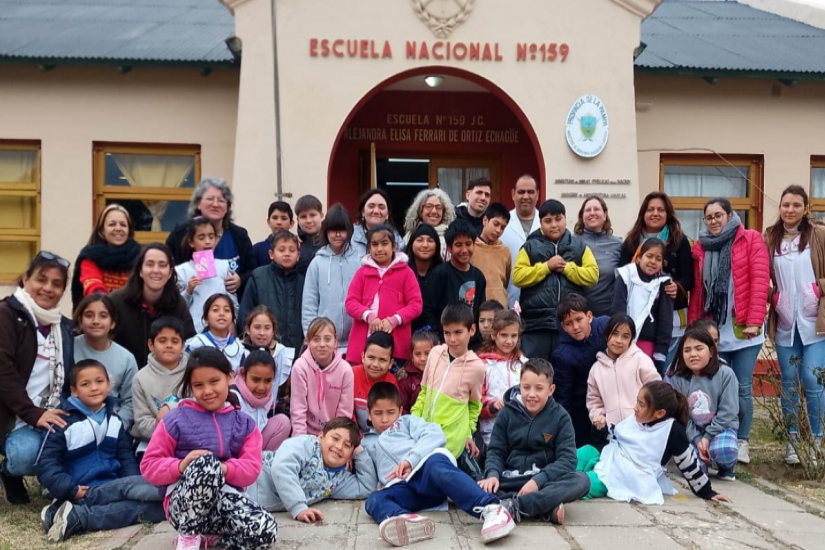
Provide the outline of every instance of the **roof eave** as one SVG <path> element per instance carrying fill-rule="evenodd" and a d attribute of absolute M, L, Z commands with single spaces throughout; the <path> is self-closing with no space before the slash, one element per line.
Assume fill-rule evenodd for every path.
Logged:
<path fill-rule="evenodd" d="M 176 67 L 181 68 L 185 67 L 196 68 L 239 68 L 241 63 L 234 60 L 174 60 L 152 59 L 121 59 L 99 58 L 68 58 L 46 57 L 25 57 L 4 55 L 0 54 L 0 64 L 23 64 L 43 66 L 101 66 L 124 67 Z"/>
<path fill-rule="evenodd" d="M 753 78 L 773 80 L 813 80 L 825 81 L 825 72 L 803 72 L 744 70 L 692 68 L 686 67 L 648 67 L 636 65 L 634 69 L 634 75 L 677 76 L 685 76 L 725 78 Z"/>

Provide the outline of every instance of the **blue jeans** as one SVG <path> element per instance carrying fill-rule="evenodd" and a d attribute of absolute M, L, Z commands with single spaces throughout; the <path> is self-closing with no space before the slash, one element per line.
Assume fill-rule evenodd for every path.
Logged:
<path fill-rule="evenodd" d="M 737 378 L 738 384 L 739 410 L 739 426 L 737 436 L 739 440 L 748 441 L 753 417 L 753 398 L 752 394 L 753 376 L 755 365 L 762 347 L 761 345 L 754 345 L 734 351 L 724 352 L 719 352 L 719 356 L 727 362 L 734 372 Z"/>
<path fill-rule="evenodd" d="M 40 429 L 35 429 L 25 426 L 9 433 L 1 450 L 5 458 L 2 467 L 4 473 L 11 476 L 36 476 L 36 462 L 42 442 L 44 430 Z"/>
<path fill-rule="evenodd" d="M 140 475 L 121 478 L 101 485 L 91 486 L 85 497 L 73 503 L 73 507 L 68 520 L 80 528 L 75 533 L 115 529 L 145 522 L 157 523 L 165 520 L 162 498 L 157 487 L 150 484 Z"/>
<path fill-rule="evenodd" d="M 669 345 L 665 365 L 665 373 L 669 370 L 678 350 L 678 345 L 681 338 L 672 338 Z M 663 374 L 663 379 L 665 378 Z"/>
<path fill-rule="evenodd" d="M 482 490 L 475 481 L 452 464 L 446 456 L 437 454 L 428 458 L 422 467 L 409 479 L 372 493 L 366 501 L 365 508 L 368 514 L 379 524 L 387 518 L 440 506 L 448 498 L 454 501 L 457 507 L 467 513 L 478 517 L 473 508 L 499 502 L 499 498 Z"/>
<path fill-rule="evenodd" d="M 805 393 L 808 417 L 813 435 L 819 437 L 823 437 L 823 412 L 825 408 L 825 393 L 823 393 L 823 386 L 819 384 L 816 375 L 819 370 L 825 368 L 825 340 L 807 345 L 803 345 L 799 333 L 795 330 L 793 346 L 776 346 L 776 352 L 781 372 L 781 398 L 783 413 L 786 418 L 798 418 L 798 384 L 801 379 Z M 797 427 L 793 426 L 790 433 L 797 433 Z"/>

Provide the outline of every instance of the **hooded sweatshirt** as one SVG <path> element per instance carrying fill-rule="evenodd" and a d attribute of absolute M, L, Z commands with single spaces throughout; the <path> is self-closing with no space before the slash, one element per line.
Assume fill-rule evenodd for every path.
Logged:
<path fill-rule="evenodd" d="M 739 414 L 738 381 L 733 371 L 729 366 L 721 365 L 717 373 L 712 377 L 691 375 L 687 378 L 680 376 L 674 376 L 668 381 L 673 387 L 687 398 L 689 410 L 689 421 L 686 431 L 691 442 L 697 444 L 703 437 L 711 440 L 726 430 L 737 431 L 739 426 Z"/>
<path fill-rule="evenodd" d="M 341 253 L 336 255 L 328 245 L 317 251 L 313 260 L 308 267 L 304 281 L 301 318 L 303 331 L 305 336 L 311 321 L 318 317 L 327 317 L 335 324 L 339 348 L 346 349 L 352 327 L 353 320 L 347 313 L 344 305 L 349 287 L 357 271 L 361 266 L 360 257 L 354 248 L 347 245 Z"/>
<path fill-rule="evenodd" d="M 291 388 L 290 415 L 292 422 L 292 436 L 320 433 L 327 421 L 340 416 L 352 418 L 354 409 L 354 379 L 351 365 L 344 360 L 340 351 L 336 351 L 331 363 L 324 368 L 319 367 L 308 348 L 294 364 L 291 375 Z"/>
<path fill-rule="evenodd" d="M 410 414 L 439 425 L 447 438 L 447 448 L 454 457 L 459 457 L 464 450 L 466 441 L 475 432 L 481 407 L 482 388 L 486 372 L 486 365 L 472 350 L 459 357 L 451 360 L 447 345 L 438 345 L 431 350 L 424 371 L 419 395 Z"/>
<path fill-rule="evenodd" d="M 503 306 L 507 307 L 509 302 L 508 289 L 512 267 L 510 249 L 500 240 L 490 243 L 485 242 L 480 236 L 475 242 L 471 263 L 483 273 L 486 281 L 486 300 L 496 300 Z"/>
<path fill-rule="evenodd" d="M 263 467 L 256 483 L 248 488 L 247 495 L 270 512 L 289 511 L 293 518 L 312 505 L 324 499 L 358 500 L 367 498 L 378 486 L 375 467 L 369 453 L 364 451 L 355 454 L 353 460 L 354 472 L 350 472 L 345 468 L 327 468 L 324 464 L 318 436 L 303 435 L 287 439 L 276 452 L 263 451 Z"/>
<path fill-rule="evenodd" d="M 587 404 L 591 421 L 600 416 L 605 416 L 608 425 L 614 425 L 631 416 L 635 416 L 635 407 L 639 391 L 644 384 L 651 381 L 661 380 L 653 362 L 645 353 L 633 343 L 629 348 L 614 361 L 603 352 L 597 353 L 597 358 L 588 375 Z"/>
<path fill-rule="evenodd" d="M 401 396 L 402 414 L 409 414 L 419 395 L 423 372 L 412 364 L 412 359 L 405 364 L 404 369 L 406 372 L 406 377 L 396 382 Z"/>
<path fill-rule="evenodd" d="M 134 377 L 132 392 L 133 401 L 134 423 L 132 427 L 132 434 L 135 439 L 145 444 L 151 438 L 156 426 L 156 417 L 165 400 L 170 396 L 176 395 L 176 392 L 185 372 L 186 354 L 183 354 L 177 367 L 171 370 L 160 364 L 155 357 L 154 353 L 150 353 L 146 367 L 140 370 Z"/>

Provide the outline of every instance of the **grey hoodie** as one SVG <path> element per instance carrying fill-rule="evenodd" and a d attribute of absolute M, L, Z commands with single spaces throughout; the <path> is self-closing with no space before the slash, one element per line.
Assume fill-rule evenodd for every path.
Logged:
<path fill-rule="evenodd" d="M 346 500 L 366 499 L 378 486 L 374 464 L 368 452 L 363 451 L 354 456 L 354 473 L 348 472 L 345 467 L 335 470 L 325 469 L 318 437 L 314 435 L 304 435 L 287 439 L 276 452 L 263 451 L 263 466 L 256 483 L 247 489 L 247 494 L 267 510 L 271 512 L 289 511 L 293 518 L 313 504 L 327 498 Z"/>
<path fill-rule="evenodd" d="M 736 432 L 739 426 L 738 415 L 739 411 L 738 382 L 733 370 L 729 366 L 721 365 L 718 372 L 712 377 L 704 376 L 692 376 L 685 378 L 677 375 L 670 378 L 669 383 L 687 398 L 689 410 L 689 420 L 687 428 L 687 435 L 692 443 L 697 444 L 704 437 L 711 439 L 726 430 L 731 429 Z"/>
<path fill-rule="evenodd" d="M 595 286 L 583 288 L 583 293 L 594 316 L 611 316 L 611 310 L 615 277 L 615 271 L 619 263 L 622 242 L 622 238 L 603 232 L 595 233 L 583 228 L 582 234 L 578 236 L 590 249 L 594 256 L 599 269 L 599 279 Z"/>
<path fill-rule="evenodd" d="M 360 256 L 352 246 L 347 245 L 341 255 L 335 255 L 330 247 L 326 246 L 317 251 L 307 270 L 304 283 L 302 302 L 302 328 L 305 335 L 312 320 L 318 317 L 329 317 L 335 325 L 338 337 L 338 347 L 346 350 L 353 320 L 346 312 L 344 304 L 350 284 L 356 272 L 361 266 Z"/>
<path fill-rule="evenodd" d="M 153 353 L 149 353 L 147 365 L 134 376 L 132 390 L 132 400 L 134 416 L 134 423 L 132 427 L 132 435 L 138 442 L 148 442 L 156 428 L 156 417 L 166 398 L 175 394 L 184 374 L 187 358 L 186 354 L 182 354 L 179 365 L 171 371 L 159 363 Z"/>

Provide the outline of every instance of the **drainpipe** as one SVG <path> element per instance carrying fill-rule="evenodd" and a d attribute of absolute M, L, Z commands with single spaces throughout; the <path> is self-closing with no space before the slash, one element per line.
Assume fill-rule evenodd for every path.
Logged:
<path fill-rule="evenodd" d="M 282 176 L 281 130 L 280 109 L 279 67 L 276 28 L 276 9 L 275 0 L 271 0 L 271 19 L 273 62 L 274 96 L 273 94 L 275 114 L 276 160 L 276 195 L 278 200 L 282 200 L 287 196 L 291 197 L 291 193 L 285 195 L 283 191 Z"/>

